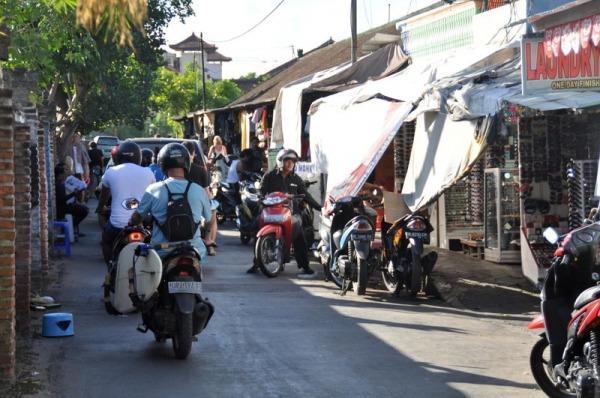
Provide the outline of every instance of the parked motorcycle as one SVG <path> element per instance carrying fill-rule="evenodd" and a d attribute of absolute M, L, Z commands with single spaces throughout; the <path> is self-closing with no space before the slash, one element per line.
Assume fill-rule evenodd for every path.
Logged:
<path fill-rule="evenodd" d="M 553 228 L 548 228 L 543 234 L 550 243 L 559 243 L 542 290 L 542 305 L 543 315 L 539 315 L 528 325 L 528 329 L 540 331 L 540 339 L 533 347 L 530 356 L 530 364 L 533 376 L 542 390 L 550 397 L 568 397 L 575 396 L 585 398 L 599 397 L 600 391 L 600 325 L 598 321 L 600 314 L 600 227 L 597 217 L 597 210 L 593 209 L 583 227 L 574 230 L 561 238 Z M 550 336 L 566 336 L 566 347 L 556 367 L 548 357 L 552 347 L 549 342 L 557 337 L 547 338 Z M 557 316 L 564 316 L 569 319 L 566 331 L 556 329 L 557 322 L 547 322 Z M 569 302 L 570 297 L 577 297 L 572 307 L 564 308 Z"/>
<path fill-rule="evenodd" d="M 175 356 L 182 360 L 189 355 L 194 337 L 205 328 L 214 312 L 212 304 L 202 297 L 202 272 L 199 254 L 189 241 L 165 243 L 158 245 L 150 245 L 142 241 L 150 237 L 146 229 L 140 226 L 125 229 L 131 231 L 135 230 L 144 232 L 129 232 L 129 242 L 119 252 L 117 262 L 112 264 L 105 282 L 105 302 L 107 311 L 112 314 L 131 312 L 137 310 L 141 311 L 143 323 L 136 328 L 144 334 L 150 329 L 154 334 L 156 341 L 161 342 L 171 337 Z M 126 206 L 130 209 L 135 209 L 140 204 L 133 200 L 128 200 Z M 167 253 L 161 258 L 158 253 L 158 249 Z"/>
<path fill-rule="evenodd" d="M 398 220 L 388 229 L 383 239 L 384 255 L 381 264 L 381 274 L 383 282 L 390 293 L 398 294 L 404 286 L 411 297 L 415 297 L 427 284 L 429 276 L 437 260 L 437 253 L 433 251 L 424 256 L 424 244 L 429 242 L 430 233 L 434 230 L 427 218 L 419 215 L 410 214 Z"/>
<path fill-rule="evenodd" d="M 362 296 L 365 292 L 369 277 L 373 270 L 377 268 L 381 251 L 372 247 L 375 231 L 376 211 L 364 205 L 363 198 L 356 196 L 348 196 L 335 201 L 330 213 L 322 216 L 320 231 L 321 241 L 317 249 L 327 279 L 332 281 L 341 288 L 344 295 L 351 285 L 355 293 Z"/>
<path fill-rule="evenodd" d="M 247 178 L 240 181 L 240 204 L 236 208 L 236 213 L 237 217 L 236 222 L 238 229 L 240 232 L 240 240 L 243 244 L 247 244 L 258 233 L 258 219 L 261 207 L 259 194 L 261 177 L 260 174 L 254 173 Z"/>

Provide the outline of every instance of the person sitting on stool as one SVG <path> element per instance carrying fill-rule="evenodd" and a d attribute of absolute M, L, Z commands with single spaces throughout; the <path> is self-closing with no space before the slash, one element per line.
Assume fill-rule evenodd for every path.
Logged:
<path fill-rule="evenodd" d="M 65 182 L 68 176 L 67 167 L 64 163 L 58 163 L 55 168 L 55 184 L 56 198 L 57 220 L 65 219 L 66 214 L 72 214 L 74 230 L 73 232 L 76 239 L 80 236 L 85 236 L 79 232 L 79 225 L 86 217 L 89 211 L 87 207 L 78 203 L 74 200 L 76 196 L 80 195 L 86 189 L 76 190 L 68 194 L 66 192 Z"/>

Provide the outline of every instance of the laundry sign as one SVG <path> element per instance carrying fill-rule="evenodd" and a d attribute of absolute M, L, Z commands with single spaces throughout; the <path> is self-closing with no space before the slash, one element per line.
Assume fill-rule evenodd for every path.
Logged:
<path fill-rule="evenodd" d="M 542 91 L 577 90 L 600 90 L 600 15 L 583 18 L 583 19 L 547 29 L 541 37 L 524 37 L 521 44 L 522 56 L 522 68 L 523 94 L 530 94 Z"/>

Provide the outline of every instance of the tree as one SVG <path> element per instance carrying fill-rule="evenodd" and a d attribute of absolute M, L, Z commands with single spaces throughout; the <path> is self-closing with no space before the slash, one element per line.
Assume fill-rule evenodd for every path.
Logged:
<path fill-rule="evenodd" d="M 57 107 L 57 130 L 59 149 L 63 149 L 75 130 L 101 127 L 110 124 L 131 123 L 141 128 L 148 111 L 147 104 L 155 71 L 162 63 L 162 53 L 160 47 L 164 42 L 164 28 L 173 17 L 183 18 L 192 14 L 190 5 L 192 0 L 148 0 L 147 17 L 143 33 L 131 30 L 131 25 L 119 25 L 114 32 L 114 19 L 119 15 L 127 15 L 135 9 L 127 6 L 140 1 L 131 2 L 123 0 L 88 0 L 77 11 L 88 9 L 96 13 L 109 9 L 101 7 L 116 4 L 114 14 L 103 12 L 102 16 L 107 19 L 99 18 L 89 31 L 76 24 L 75 0 L 32 0 L 25 2 L 18 0 L 0 0 L 2 20 L 11 32 L 12 46 L 9 60 L 3 67 L 22 67 L 40 72 L 40 90 Z M 119 45 L 123 28 L 129 31 L 132 47 Z M 118 43 L 109 39 L 119 37 Z"/>
<path fill-rule="evenodd" d="M 202 97 L 203 93 L 201 88 L 202 76 L 201 72 L 192 66 L 188 66 L 183 74 L 179 74 L 170 70 L 166 67 L 160 68 L 155 79 L 150 100 L 151 109 L 157 112 L 164 112 L 171 116 L 183 115 L 196 110 L 202 109 Z M 222 80 L 216 81 L 206 80 L 206 105 L 207 109 L 223 107 L 237 98 L 241 95 L 241 90 L 235 83 L 229 80 Z"/>

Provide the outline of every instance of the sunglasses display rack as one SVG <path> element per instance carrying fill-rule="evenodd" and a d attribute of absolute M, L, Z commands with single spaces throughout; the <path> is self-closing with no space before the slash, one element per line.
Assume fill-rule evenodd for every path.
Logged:
<path fill-rule="evenodd" d="M 472 224 L 483 224 L 484 204 L 484 186 L 483 188 L 484 180 L 484 163 L 483 159 L 476 162 L 468 176 L 468 205 L 470 217 Z"/>
<path fill-rule="evenodd" d="M 444 194 L 444 198 L 446 215 L 446 223 L 448 227 L 455 227 L 455 228 L 468 226 L 471 223 L 468 204 L 469 198 L 469 193 L 468 178 L 464 178 L 450 187 Z"/>
<path fill-rule="evenodd" d="M 397 192 L 401 191 L 402 186 L 409 164 L 414 138 L 416 124 L 414 121 L 403 124 L 394 138 L 393 146 L 394 144 L 394 166 L 395 188 Z"/>
<path fill-rule="evenodd" d="M 575 180 L 569 183 L 569 228 L 572 229 L 581 226 L 585 217 L 589 214 L 590 210 L 598 205 L 598 201 L 594 197 L 594 191 L 597 175 L 598 165 L 598 161 L 594 160 L 574 160 L 573 167 L 575 171 Z"/>

